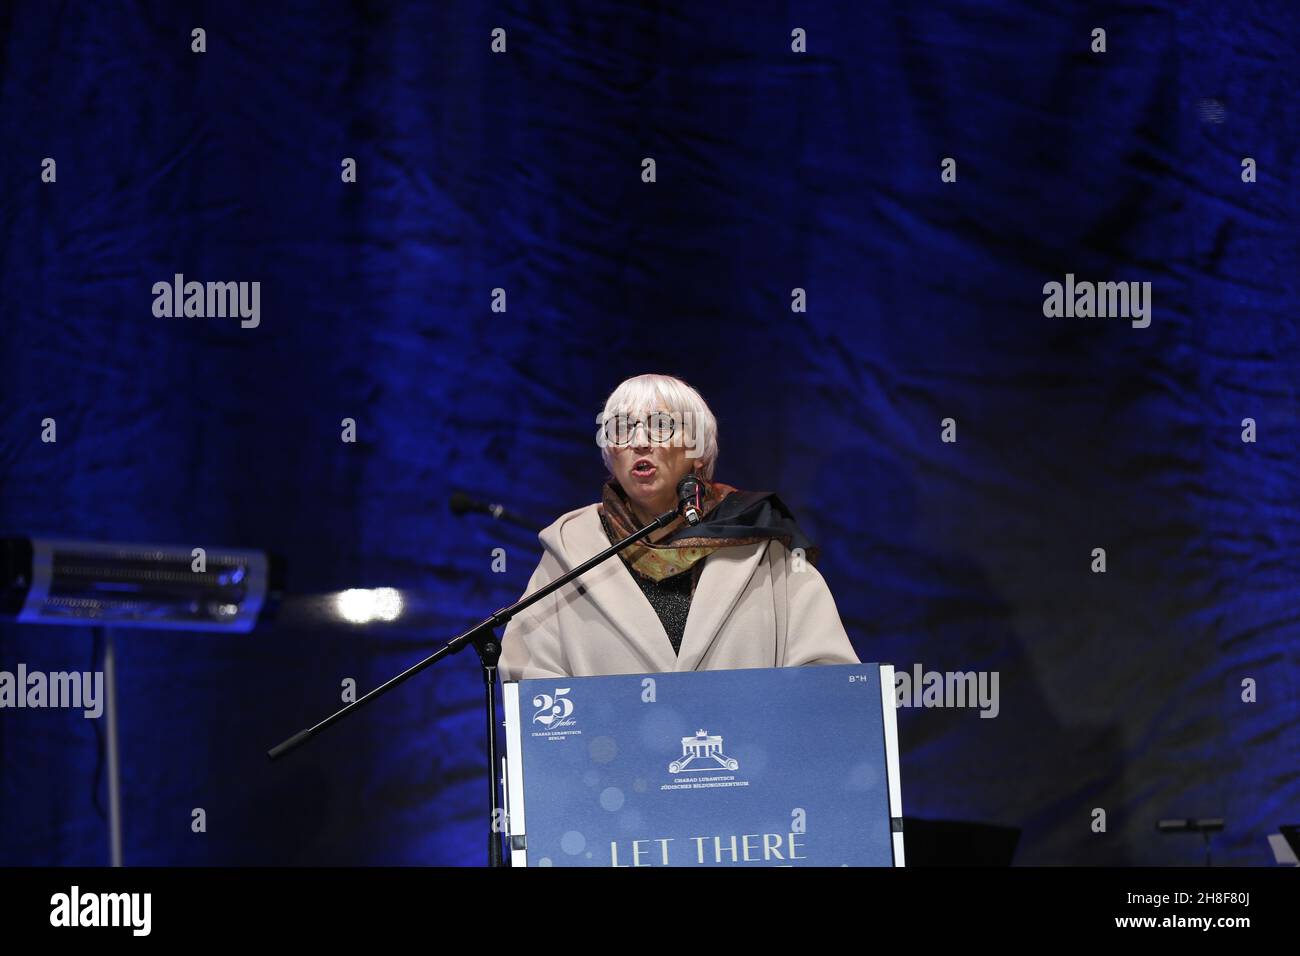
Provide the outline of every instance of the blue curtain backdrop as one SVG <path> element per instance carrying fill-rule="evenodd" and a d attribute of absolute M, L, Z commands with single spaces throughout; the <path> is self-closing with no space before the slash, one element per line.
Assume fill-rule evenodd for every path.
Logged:
<path fill-rule="evenodd" d="M 446 501 L 456 489 L 508 504 L 542 522 L 596 499 L 603 474 L 594 440 L 594 413 L 621 378 L 645 371 L 675 372 L 698 386 L 721 419 L 719 479 L 781 494 L 825 551 L 821 565 L 860 656 L 910 669 L 998 671 L 1001 712 L 909 709 L 900 714 L 906 813 L 1022 827 L 1019 864 L 1198 864 L 1200 840 L 1156 834 L 1160 817 L 1224 816 L 1215 862 L 1270 863 L 1266 834 L 1300 818 L 1298 667 L 1300 532 L 1296 6 L 1284 3 L 732 3 L 9 3 L 0 8 L 0 533 L 259 547 L 285 555 L 295 591 L 392 585 L 424 594 L 441 623 L 427 632 L 265 628 L 245 637 L 137 632 L 118 634 L 127 864 L 479 864 L 483 856 L 479 673 L 471 654 L 448 661 L 278 765 L 263 750 L 337 707 L 344 678 L 368 689 L 522 591 L 540 550 L 529 532 L 451 516 Z M 108 860 L 98 722 L 64 711 L 0 711 L 0 864 L 95 864 Z M 1152 323 L 1043 316 L 1043 284 L 1065 278 L 1152 282 Z M 154 317 L 152 286 L 178 273 L 202 281 L 260 281 L 262 321 Z M 95 650 L 89 630 L 0 625 L 0 670 L 91 668 Z M 357 443 L 341 442 L 341 419 L 356 419 Z M 807 54 L 791 52 L 793 29 L 807 30 Z M 340 181 L 343 158 L 356 159 L 357 183 Z M 1257 161 L 1258 182 L 1242 182 L 1242 158 Z M 1093 548 L 1106 548 L 1107 572 L 1092 573 Z M 943 158 L 957 160 L 957 182 L 941 181 Z M 807 290 L 807 312 L 791 311 L 793 288 Z M 1106 53 L 1091 52 L 1093 28 L 1106 29 Z M 57 421 L 57 443 L 41 442 L 44 418 Z M 641 181 L 643 158 L 656 159 L 657 182 Z M 207 833 L 191 832 L 193 809 L 206 810 Z M 193 28 L 206 30 L 206 53 L 191 52 Z"/>

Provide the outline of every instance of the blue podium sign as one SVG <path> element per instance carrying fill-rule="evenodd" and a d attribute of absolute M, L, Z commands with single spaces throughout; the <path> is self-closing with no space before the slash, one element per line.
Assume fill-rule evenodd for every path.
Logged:
<path fill-rule="evenodd" d="M 507 738 L 506 807 L 513 864 L 536 866 L 659 866 L 902 865 L 901 809 L 892 665 L 843 665 L 527 680 L 504 684 Z"/>

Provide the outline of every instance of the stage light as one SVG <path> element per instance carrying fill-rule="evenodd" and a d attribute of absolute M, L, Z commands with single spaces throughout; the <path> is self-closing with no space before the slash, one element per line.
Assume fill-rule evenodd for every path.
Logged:
<path fill-rule="evenodd" d="M 338 617 L 353 624 L 367 624 L 376 621 L 393 622 L 402 615 L 404 604 L 401 593 L 395 589 L 386 587 L 373 589 L 349 589 L 338 593 L 335 597 L 335 609 Z"/>
<path fill-rule="evenodd" d="M 278 565 L 265 552 L 253 550 L 95 542 L 65 539 L 0 538 L 0 613 L 12 615 L 19 623 L 239 632 L 249 632 L 280 590 Z"/>
<path fill-rule="evenodd" d="M 284 562 L 257 550 L 98 542 L 30 537 L 0 537 L 0 613 L 23 623 L 90 627 L 104 641 L 103 674 L 110 865 L 123 866 L 123 835 L 114 631 L 120 628 L 189 631 L 250 632 L 261 616 L 274 610 L 283 589 Z"/>

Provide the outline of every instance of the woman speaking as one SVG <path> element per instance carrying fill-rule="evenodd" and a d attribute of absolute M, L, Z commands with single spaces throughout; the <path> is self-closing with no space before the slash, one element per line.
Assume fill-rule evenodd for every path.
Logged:
<path fill-rule="evenodd" d="M 699 394 L 682 380 L 662 375 L 642 375 L 624 381 L 608 398 L 598 426 L 598 443 L 609 475 L 600 502 L 566 513 L 538 535 L 545 552 L 526 589 L 534 591 L 678 505 L 677 487 L 692 472 L 702 488 L 701 522 L 691 527 L 682 518 L 621 552 L 517 615 L 505 629 L 500 667 L 503 680 L 553 677 L 859 663 L 826 583 L 810 561 L 812 548 L 781 501 L 774 494 L 742 491 L 712 480 L 718 453 L 716 420 Z"/>

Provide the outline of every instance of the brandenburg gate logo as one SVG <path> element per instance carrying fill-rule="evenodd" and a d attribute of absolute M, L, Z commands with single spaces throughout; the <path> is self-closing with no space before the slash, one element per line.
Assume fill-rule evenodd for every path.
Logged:
<path fill-rule="evenodd" d="M 674 774 L 686 771 L 688 766 L 697 760 L 705 764 L 694 768 L 689 772 L 696 772 L 714 770 L 718 767 L 733 771 L 738 769 L 738 761 L 725 755 L 722 751 L 722 737 L 708 734 L 706 730 L 702 729 L 694 736 L 681 738 L 682 750 L 682 758 L 669 764 L 668 771 Z M 717 762 L 715 766 L 707 761 Z"/>

